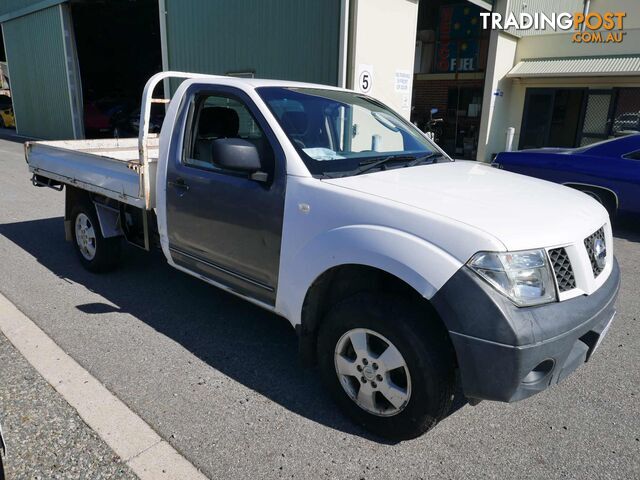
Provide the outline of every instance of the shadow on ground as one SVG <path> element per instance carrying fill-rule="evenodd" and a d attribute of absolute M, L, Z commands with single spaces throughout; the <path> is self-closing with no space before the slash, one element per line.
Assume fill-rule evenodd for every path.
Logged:
<path fill-rule="evenodd" d="M 36 140 L 35 139 L 18 135 L 15 129 L 0 128 L 0 139 L 16 143 L 23 143 L 26 141 Z"/>
<path fill-rule="evenodd" d="M 636 242 L 640 242 L 640 216 L 636 217 L 627 216 L 627 217 L 616 221 L 613 226 L 613 230 L 614 236 L 630 241 Z"/>
<path fill-rule="evenodd" d="M 121 269 L 106 275 L 91 274 L 82 268 L 71 245 L 65 242 L 62 217 L 46 219 L 0 225 L 0 233 L 33 256 L 44 266 L 58 276 L 80 284 L 100 295 L 113 304 L 93 303 L 75 306 L 83 313 L 95 315 L 117 311 L 130 314 L 172 339 L 219 371 L 295 413 L 335 429 L 383 443 L 382 439 L 372 436 L 342 416 L 320 384 L 318 372 L 302 368 L 297 360 L 297 341 L 294 331 L 286 319 L 265 311 L 243 300 L 171 268 L 160 252 L 146 253 L 134 248 L 126 248 Z M 458 391 L 451 414 L 467 403 Z"/>

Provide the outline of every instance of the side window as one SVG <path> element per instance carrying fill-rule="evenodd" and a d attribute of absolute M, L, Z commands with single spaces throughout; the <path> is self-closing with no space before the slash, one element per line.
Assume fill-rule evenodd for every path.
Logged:
<path fill-rule="evenodd" d="M 192 119 L 191 129 L 188 139 L 188 146 L 184 160 L 185 165 L 216 171 L 225 171 L 216 164 L 216 159 L 212 157 L 212 145 L 214 140 L 222 138 L 242 138 L 254 144 L 258 150 L 263 164 L 263 169 L 269 173 L 273 172 L 273 151 L 264 133 L 245 104 L 236 98 L 219 94 L 212 94 L 196 97 Z"/>

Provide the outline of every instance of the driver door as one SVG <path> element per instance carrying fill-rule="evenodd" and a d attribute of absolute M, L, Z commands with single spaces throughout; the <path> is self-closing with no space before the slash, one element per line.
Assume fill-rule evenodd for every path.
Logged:
<path fill-rule="evenodd" d="M 168 162 L 166 195 L 169 248 L 175 263 L 243 295 L 251 297 L 271 305 L 275 305 L 283 221 L 285 180 L 284 154 L 270 128 L 255 105 L 247 95 L 234 88 L 221 87 L 214 90 L 196 91 L 192 94 L 188 107 L 183 150 L 174 152 L 174 157 Z M 252 180 L 248 174 L 222 169 L 212 155 L 212 142 L 221 138 L 242 138 L 254 144 L 259 152 L 263 171 L 267 173 L 266 181 Z"/>

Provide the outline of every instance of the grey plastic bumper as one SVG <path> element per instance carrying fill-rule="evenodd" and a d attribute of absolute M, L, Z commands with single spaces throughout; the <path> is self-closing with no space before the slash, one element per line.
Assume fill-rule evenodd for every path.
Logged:
<path fill-rule="evenodd" d="M 512 402 L 526 398 L 562 380 L 590 357 L 602 333 L 615 313 L 615 304 L 620 282 L 620 272 L 616 259 L 608 280 L 594 293 L 565 301 L 533 307 L 519 308 L 497 292 L 466 267 L 461 268 L 431 300 L 447 326 L 457 355 L 464 394 L 470 398 Z"/>

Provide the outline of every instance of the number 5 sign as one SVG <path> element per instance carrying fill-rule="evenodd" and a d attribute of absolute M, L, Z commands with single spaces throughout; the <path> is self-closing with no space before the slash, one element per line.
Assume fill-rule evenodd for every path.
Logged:
<path fill-rule="evenodd" d="M 371 65 L 359 64 L 358 71 L 355 88 L 359 92 L 367 94 L 371 92 L 373 84 L 373 68 Z"/>

